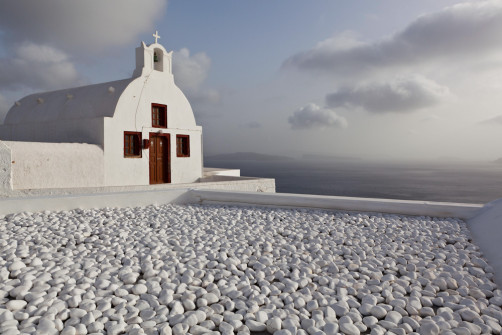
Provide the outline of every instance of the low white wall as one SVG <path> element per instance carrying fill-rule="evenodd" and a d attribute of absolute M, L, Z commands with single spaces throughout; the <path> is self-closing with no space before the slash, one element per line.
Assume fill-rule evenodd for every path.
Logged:
<path fill-rule="evenodd" d="M 203 170 L 203 177 L 216 176 L 228 176 L 239 177 L 240 175 L 240 169 L 232 169 L 216 168 L 212 168 L 204 167 Z"/>
<path fill-rule="evenodd" d="M 213 190 L 223 190 L 239 192 L 241 191 L 246 192 L 258 192 L 275 193 L 275 179 L 263 178 L 239 177 L 217 175 L 204 178 L 198 183 L 191 184 L 191 186 L 198 189 Z"/>
<path fill-rule="evenodd" d="M 469 220 L 468 221 L 468 226 L 475 242 L 480 248 L 489 263 L 494 269 L 495 277 L 495 281 L 499 287 L 502 287 L 502 256 L 500 248 L 502 244 L 502 199 L 498 199 L 485 205 L 478 213 L 478 214 Z"/>
<path fill-rule="evenodd" d="M 10 148 L 6 145 L 4 141 L 0 141 L 0 190 L 12 190 L 12 181 L 11 160 L 12 162 L 11 152 Z"/>
<path fill-rule="evenodd" d="M 269 193 L 227 191 L 181 188 L 179 189 L 170 189 L 143 191 L 133 191 L 76 195 L 44 196 L 0 199 L 0 215 L 25 211 L 64 210 L 75 208 L 93 208 L 143 206 L 153 204 L 180 203 L 219 204 L 285 207 L 299 207 L 354 211 L 373 212 L 423 216 L 444 217 L 470 218 L 476 215 L 483 206 L 472 204 L 408 201 L 381 199 L 351 198 L 343 197 Z M 239 183 L 233 183 L 235 187 Z"/>
<path fill-rule="evenodd" d="M 10 149 L 11 155 L 11 171 L 12 185 L 13 189 L 27 189 L 60 188 L 78 187 L 103 186 L 103 150 L 97 145 L 77 143 L 49 143 L 4 141 L 3 143 Z"/>
<path fill-rule="evenodd" d="M 5 198 L 20 198 L 56 196 L 66 196 L 84 194 L 98 194 L 118 192 L 161 191 L 165 191 L 177 189 L 190 189 L 195 188 L 215 190 L 227 190 L 253 192 L 275 192 L 275 180 L 266 178 L 239 177 L 223 176 L 213 176 L 206 178 L 202 178 L 199 182 L 182 184 L 167 184 L 145 185 L 111 186 L 92 187 L 80 188 L 56 188 L 34 189 L 12 190 L 0 190 L 0 199 Z"/>
<path fill-rule="evenodd" d="M 86 209 L 110 207 L 134 207 L 152 205 L 157 205 L 171 203 L 187 203 L 193 201 L 187 189 L 178 189 L 176 190 L 126 192 L 121 192 L 94 194 L 57 196 L 34 197 L 12 198 L 0 200 L 0 215 L 5 215 L 22 212 L 55 211 L 78 209 Z"/>
<path fill-rule="evenodd" d="M 200 189 L 192 190 L 192 196 L 196 198 L 199 203 L 204 204 L 223 204 L 246 205 L 276 206 L 281 207 L 301 207 L 356 211 L 373 212 L 397 214 L 423 216 L 446 217 L 454 217 L 466 219 L 474 216 L 482 207 L 482 205 L 472 204 L 417 201 L 382 199 L 359 198 L 328 196 L 276 193 L 260 193 L 262 194 L 243 192 L 215 191 L 208 191 Z"/>

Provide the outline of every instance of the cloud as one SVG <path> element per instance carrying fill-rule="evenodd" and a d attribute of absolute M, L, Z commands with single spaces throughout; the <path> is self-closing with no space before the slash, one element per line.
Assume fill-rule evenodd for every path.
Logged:
<path fill-rule="evenodd" d="M 200 89 L 192 90 L 189 89 L 184 91 L 188 96 L 191 103 L 196 104 L 216 104 L 220 102 L 221 98 L 219 91 L 209 88 L 204 88 Z"/>
<path fill-rule="evenodd" d="M 187 48 L 183 48 L 180 50 L 173 53 L 173 71 L 176 83 L 181 89 L 197 89 L 207 77 L 211 64 L 210 58 L 204 53 L 198 53 L 190 56 L 190 52 Z"/>
<path fill-rule="evenodd" d="M 203 52 L 191 55 L 189 49 L 183 48 L 180 50 L 173 53 L 173 72 L 176 84 L 183 90 L 193 104 L 217 104 L 220 100 L 220 94 L 217 90 L 201 87 L 207 77 L 211 66 L 211 59 Z"/>
<path fill-rule="evenodd" d="M 421 121 L 424 122 L 431 122 L 441 120 L 442 118 L 437 115 L 433 114 L 431 114 L 427 116 L 422 118 Z"/>
<path fill-rule="evenodd" d="M 315 128 L 320 129 L 329 127 L 346 128 L 348 124 L 347 120 L 343 117 L 336 114 L 334 110 L 327 108 L 322 108 L 314 103 L 310 103 L 294 112 L 295 113 L 288 118 L 288 121 L 291 125 L 292 129 L 311 129 Z"/>
<path fill-rule="evenodd" d="M 498 126 L 502 125 L 502 115 L 499 115 L 492 118 L 479 122 L 479 124 L 484 125 L 490 125 L 490 126 L 494 125 L 498 125 Z"/>
<path fill-rule="evenodd" d="M 463 59 L 478 61 L 483 57 L 502 50 L 502 1 L 480 1 L 455 5 L 444 9 L 436 13 L 420 16 L 403 30 L 398 32 L 390 38 L 371 43 L 358 41 L 355 37 L 346 34 L 329 39 L 320 43 L 310 50 L 294 55 L 283 63 L 283 69 L 292 68 L 309 71 L 336 73 L 363 73 L 369 71 L 440 61 L 450 62 L 452 57 L 456 60 Z"/>
<path fill-rule="evenodd" d="M 326 102 L 329 107 L 336 108 L 340 107 L 351 108 L 362 108 L 369 112 L 381 113 L 390 112 L 410 112 L 437 105 L 449 95 L 449 89 L 421 76 L 415 75 L 416 76 L 403 77 L 394 79 L 388 82 L 375 82 L 353 87 L 344 87 L 331 94 L 327 95 Z"/>
<path fill-rule="evenodd" d="M 48 0 L 41 1 L 27 0 L 12 1 L 8 0 L 0 0 L 0 48 L 2 52 L 0 57 L 0 89 L 25 92 L 56 89 L 85 84 L 74 64 L 86 57 L 97 55 L 101 57 L 103 50 L 109 50 L 113 47 L 137 43 L 138 35 L 147 31 L 152 31 L 155 20 L 161 17 L 167 4 L 167 0 L 154 0 L 143 2 L 132 0 L 90 0 L 82 1 Z"/>
<path fill-rule="evenodd" d="M 14 48 L 12 57 L 0 59 L 0 88 L 12 90 L 22 87 L 33 89 L 44 90 L 56 89 L 71 86 L 82 83 L 82 79 L 67 55 L 61 51 L 46 45 L 42 45 L 31 43 L 24 43 Z"/>
<path fill-rule="evenodd" d="M 116 46 L 125 45 L 137 41 L 139 33 L 154 30 L 154 22 L 162 16 L 167 4 L 167 0 L 151 0 L 147 1 L 125 0 L 87 0 L 83 1 L 49 0 L 40 1 L 28 0 L 0 0 L 0 31 L 4 32 L 4 38 L 8 40 L 10 44 L 18 42 L 33 41 L 42 44 L 50 45 L 59 49 L 72 52 L 97 53 L 111 45 Z"/>
<path fill-rule="evenodd" d="M 242 127 L 247 128 L 254 129 L 261 128 L 262 126 L 262 124 L 256 121 L 251 121 L 242 125 Z"/>

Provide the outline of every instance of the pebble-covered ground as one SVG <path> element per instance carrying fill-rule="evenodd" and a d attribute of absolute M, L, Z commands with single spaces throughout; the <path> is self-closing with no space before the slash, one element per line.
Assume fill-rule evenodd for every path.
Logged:
<path fill-rule="evenodd" d="M 243 334 L 268 332 L 277 335 L 300 334 L 466 334 L 500 334 L 502 320 L 502 293 L 493 282 L 492 270 L 472 243 L 465 223 L 456 219 L 439 219 L 378 214 L 346 213 L 318 210 L 186 205 L 166 205 L 138 208 L 83 210 L 16 214 L 0 219 L 0 334 L 206 334 Z"/>

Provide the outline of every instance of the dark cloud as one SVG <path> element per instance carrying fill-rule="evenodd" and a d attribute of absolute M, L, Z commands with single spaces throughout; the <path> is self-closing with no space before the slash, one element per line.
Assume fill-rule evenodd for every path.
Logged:
<path fill-rule="evenodd" d="M 432 14 L 420 16 L 406 28 L 390 38 L 373 43 L 364 43 L 344 38 L 337 37 L 322 42 L 312 49 L 295 55 L 284 62 L 283 68 L 295 68 L 303 70 L 320 71 L 327 71 L 331 73 L 356 73 L 393 67 L 432 62 L 440 60 L 451 61 L 451 59 L 470 59 L 477 60 L 496 51 L 502 51 L 502 1 L 480 1 L 456 5 Z"/>
<path fill-rule="evenodd" d="M 337 113 L 331 109 L 327 108 L 322 108 L 314 103 L 310 103 L 294 112 L 295 113 L 288 118 L 288 121 L 293 129 L 320 129 L 329 127 L 346 128 L 348 125 L 347 121 L 344 117 L 337 115 Z"/>
<path fill-rule="evenodd" d="M 243 127 L 253 129 L 261 128 L 262 126 L 262 124 L 256 121 L 252 121 L 247 123 L 246 123 L 242 125 Z"/>
<path fill-rule="evenodd" d="M 420 109 L 434 106 L 438 104 L 450 94 L 448 88 L 441 86 L 434 82 L 425 78 L 418 76 L 413 76 L 404 78 L 398 78 L 389 82 L 382 82 L 366 84 L 354 87 L 344 87 L 331 94 L 327 95 L 326 102 L 329 107 L 336 108 L 340 107 L 351 108 L 362 108 L 370 112 L 380 113 L 391 112 L 410 112 Z"/>
<path fill-rule="evenodd" d="M 0 59 L 0 89 L 11 90 L 28 89 L 27 91 L 50 90 L 86 84 L 74 66 L 73 60 L 96 54 L 114 47 L 137 42 L 138 34 L 152 30 L 155 19 L 160 18 L 167 4 L 167 0 L 154 0 L 143 2 L 132 0 L 90 0 L 82 1 L 48 0 L 41 1 L 27 0 L 0 0 L 0 33 L 3 55 Z"/>
<path fill-rule="evenodd" d="M 138 34 L 153 30 L 155 21 L 162 16 L 167 4 L 167 0 L 151 0 L 147 1 L 125 0 L 87 0 L 83 1 L 49 0 L 38 1 L 32 0 L 0 0 L 0 30 L 4 32 L 4 38 L 11 44 L 19 42 L 33 41 L 37 43 L 50 45 L 59 49 L 72 52 L 97 53 L 112 46 L 118 46 L 137 42 Z"/>

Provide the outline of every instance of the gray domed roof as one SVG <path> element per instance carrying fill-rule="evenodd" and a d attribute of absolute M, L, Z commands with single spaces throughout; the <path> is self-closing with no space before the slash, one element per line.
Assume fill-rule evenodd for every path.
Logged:
<path fill-rule="evenodd" d="M 3 124 L 36 123 L 51 121 L 75 119 L 103 117 L 113 117 L 118 100 L 123 92 L 131 82 L 138 78 L 127 79 L 74 88 L 29 95 L 23 98 L 14 105 L 9 111 Z"/>

